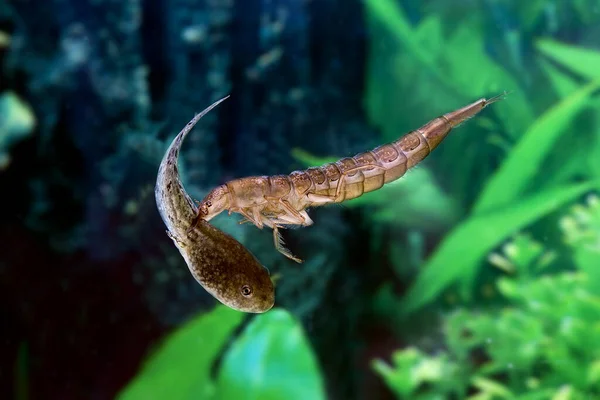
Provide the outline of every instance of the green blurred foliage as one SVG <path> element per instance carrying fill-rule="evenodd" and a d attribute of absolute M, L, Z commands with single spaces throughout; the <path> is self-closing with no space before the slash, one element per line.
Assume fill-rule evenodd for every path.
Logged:
<path fill-rule="evenodd" d="M 570 186 L 551 189 L 514 203 L 510 206 L 479 216 L 474 216 L 468 219 L 449 234 L 427 262 L 424 268 L 403 299 L 402 308 L 404 312 L 412 312 L 433 300 L 452 284 L 457 283 L 462 284 L 462 289 L 463 298 L 470 298 L 476 275 L 476 268 L 480 267 L 487 253 L 516 231 L 524 227 L 545 215 L 557 209 L 562 205 L 575 199 L 593 187 L 589 184 L 576 184 Z"/>
<path fill-rule="evenodd" d="M 577 269 L 550 274 L 544 272 L 557 258 L 529 235 L 520 234 L 504 246 L 501 252 L 490 254 L 490 260 L 508 274 L 497 280 L 497 288 L 504 300 L 504 305 L 478 310 L 457 309 L 448 316 L 444 325 L 445 349 L 431 356 L 411 347 L 392 354 L 392 365 L 377 359 L 373 366 L 400 399 L 441 399 L 451 397 L 473 399 L 581 399 L 600 397 L 600 283 L 597 279 L 600 256 L 600 201 L 596 195 L 590 195 L 584 204 L 574 206 L 560 221 L 560 227 L 569 251 L 574 253 Z"/>
<path fill-rule="evenodd" d="M 0 92 L 0 171 L 6 168 L 10 162 L 9 149 L 16 143 L 32 133 L 36 123 L 35 117 L 30 106 L 26 103 L 14 93 L 10 91 Z"/>
<path fill-rule="evenodd" d="M 241 335 L 230 346 L 226 346 L 245 315 L 219 304 L 212 312 L 198 316 L 168 336 L 146 361 L 139 373 L 117 397 L 124 400 L 145 399 L 266 399 L 325 399 L 324 385 L 316 359 L 299 323 L 286 311 L 278 309 L 257 316 L 246 326 Z M 224 351 L 223 358 L 214 378 L 212 372 L 219 357 Z"/>
<path fill-rule="evenodd" d="M 527 190 L 534 193 L 544 189 L 535 180 L 542 170 L 542 163 L 552 149 L 560 135 L 566 132 L 574 117 L 580 113 L 588 104 L 592 93 L 600 87 L 600 81 L 588 85 L 574 93 L 557 104 L 534 121 L 532 125 L 526 130 L 497 170 L 490 176 L 472 210 L 473 214 L 480 214 L 509 205 L 521 200 L 523 195 L 527 195 Z"/>
<path fill-rule="evenodd" d="M 491 253 L 488 257 L 488 261 L 495 266 L 507 273 L 515 275 L 519 279 L 527 281 L 550 265 L 556 259 L 554 251 L 548 251 L 543 245 L 532 239 L 530 235 L 519 233 L 509 242 L 502 246 L 502 252 L 497 252 Z"/>
<path fill-rule="evenodd" d="M 366 1 L 371 39 L 366 107 L 371 120 L 382 128 L 386 139 L 396 139 L 404 131 L 485 95 L 491 96 L 506 90 L 511 92 L 506 99 L 491 106 L 444 141 L 432 156 L 436 177 L 441 176 L 445 187 L 440 193 L 451 193 L 457 209 L 465 211 L 465 220 L 448 232 L 426 262 L 401 302 L 393 302 L 405 313 L 411 313 L 438 299 L 449 290 L 458 289 L 463 301 L 471 300 L 488 253 L 521 229 L 550 220 L 554 214 L 600 184 L 600 100 L 595 95 L 600 85 L 600 52 L 572 46 L 547 39 L 532 41 L 536 51 L 530 60 L 515 61 L 492 59 L 487 52 L 485 26 L 490 13 L 474 11 L 456 16 L 460 21 L 448 22 L 452 13 L 437 3 L 418 24 L 412 24 L 397 1 L 389 0 Z M 517 7 L 516 14 L 525 21 L 548 11 L 548 1 L 519 6 L 499 3 L 494 6 Z M 530 70 L 537 69 L 543 73 L 534 86 L 516 72 L 526 71 L 525 61 Z M 514 35 L 528 34 L 535 27 L 525 24 Z M 386 213 L 387 222 L 394 223 L 402 218 L 399 214 Z M 582 7 L 574 5 L 562 11 L 577 15 Z M 501 49 L 510 49 L 510 35 L 505 34 Z M 425 204 L 435 204 L 436 198 L 428 197 Z M 389 284 L 381 289 L 389 291 Z"/>
<path fill-rule="evenodd" d="M 566 273 L 552 277 L 546 277 L 520 285 L 511 279 L 500 280 L 499 286 L 501 293 L 509 298 L 510 305 L 504 309 L 478 313 L 463 310 L 454 312 L 447 320 L 444 332 L 446 336 L 448 350 L 434 356 L 419 353 L 416 358 L 414 349 L 405 349 L 393 355 L 393 367 L 379 360 L 375 364 L 375 368 L 400 398 L 415 399 L 445 398 L 452 394 L 459 398 L 482 399 L 507 399 L 552 398 L 567 388 L 572 394 L 570 398 L 588 398 L 600 395 L 600 341 L 600 326 L 597 321 L 600 316 L 600 298 L 585 289 L 585 276 Z M 474 391 L 478 394 L 469 397 L 465 394 Z"/>
<path fill-rule="evenodd" d="M 202 315 L 188 322 L 166 338 L 164 342 L 157 348 L 144 364 L 140 372 L 118 397 L 123 400 L 172 398 L 177 399 L 210 399 L 215 393 L 215 386 L 211 377 L 211 368 L 214 361 L 234 330 L 242 322 L 243 314 L 224 307 L 217 307 L 210 313 Z"/>
<path fill-rule="evenodd" d="M 564 237 L 565 242 L 573 248 L 573 252 L 572 257 L 577 268 L 585 272 L 588 279 L 588 284 L 589 290 L 596 294 L 600 294 L 600 201 L 596 195 L 589 196 L 585 205 L 578 205 L 574 206 L 570 214 L 564 217 L 560 222 Z"/>
<path fill-rule="evenodd" d="M 239 339 L 235 341 L 224 357 L 223 362 L 218 374 L 217 386 L 220 399 L 324 399 L 324 384 L 315 357 L 300 325 L 286 312 L 278 308 L 254 319 Z"/>
<path fill-rule="evenodd" d="M 600 208 L 595 194 L 600 186 L 600 55 L 597 49 L 598 1 L 587 0 L 564 2 L 550 0 L 470 2 L 431 1 L 411 4 L 390 0 L 365 1 L 371 37 L 365 107 L 372 123 L 380 127 L 387 142 L 435 117 L 483 97 L 491 97 L 505 90 L 512 93 L 504 100 L 493 105 L 451 134 L 425 163 L 441 193 L 449 194 L 465 217 L 447 232 L 401 297 L 396 294 L 397 283 L 384 281 L 371 307 L 378 316 L 389 320 L 394 332 L 410 340 L 406 348 L 393 354 L 390 363 L 377 359 L 372 366 L 399 399 L 577 399 L 600 398 L 600 356 L 598 338 L 600 306 Z M 415 324 L 428 315 L 444 326 L 443 331 L 421 329 L 421 337 L 415 338 Z M 550 37 L 570 37 L 575 28 L 590 35 L 581 37 L 577 46 Z M 453 297 L 453 313 L 432 307 L 437 301 Z M 480 290 L 495 298 L 491 301 L 473 302 Z M 503 26 L 498 23 L 505 11 L 514 19 Z M 393 225 L 396 218 L 389 213 L 387 223 Z M 484 291 L 484 282 L 492 282 L 491 289 Z M 424 350 L 420 345 L 435 342 Z M 412 326 L 406 329 L 409 316 Z"/>

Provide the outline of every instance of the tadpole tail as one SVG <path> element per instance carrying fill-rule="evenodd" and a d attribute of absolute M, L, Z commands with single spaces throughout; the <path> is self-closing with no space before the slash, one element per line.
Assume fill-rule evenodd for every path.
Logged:
<path fill-rule="evenodd" d="M 204 116 L 229 97 L 228 95 L 212 104 L 197 115 L 188 123 L 172 141 L 163 158 L 159 168 L 155 190 L 155 196 L 158 210 L 164 223 L 170 233 L 176 236 L 188 230 L 197 213 L 197 207 L 187 193 L 182 185 L 178 168 L 178 157 L 181 146 L 186 136 L 199 121 Z"/>

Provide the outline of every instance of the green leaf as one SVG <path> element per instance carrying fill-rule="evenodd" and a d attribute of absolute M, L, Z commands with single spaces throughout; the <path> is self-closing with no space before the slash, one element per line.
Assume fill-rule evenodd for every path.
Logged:
<path fill-rule="evenodd" d="M 564 237 L 566 243 L 572 247 L 572 258 L 578 268 L 586 274 L 588 282 L 586 285 L 592 293 L 596 294 L 600 293 L 600 268 L 598 268 L 600 257 L 600 199 L 597 194 L 592 194 L 587 197 L 585 204 L 578 204 L 572 207 L 571 211 L 561 219 L 560 224 Z"/>
<path fill-rule="evenodd" d="M 391 365 L 379 359 L 373 361 L 372 366 L 376 373 L 382 377 L 388 386 L 399 398 L 422 399 L 434 399 L 455 398 L 458 393 L 464 392 L 465 382 L 461 381 L 461 376 L 457 373 L 458 365 L 450 360 L 445 352 L 432 357 L 413 347 L 409 347 L 393 353 Z"/>
<path fill-rule="evenodd" d="M 397 2 L 390 0 L 368 0 L 366 4 L 368 19 L 374 26 L 372 36 L 376 37 L 373 44 L 378 50 L 370 55 L 370 76 L 367 94 L 367 109 L 371 120 L 397 126 L 393 121 L 398 111 L 386 112 L 397 101 L 389 101 L 397 96 L 398 88 L 406 87 L 406 83 L 418 83 L 417 89 L 410 96 L 410 103 L 416 103 L 421 110 L 425 107 L 438 112 L 448 112 L 445 106 L 441 107 L 434 106 L 447 103 L 443 99 L 458 99 L 463 102 L 472 101 L 486 94 L 497 94 L 503 91 L 517 89 L 519 83 L 511 75 L 488 56 L 483 35 L 474 32 L 479 31 L 481 27 L 474 22 L 459 24 L 455 32 L 445 37 L 439 33 L 442 29 L 438 20 L 432 17 L 425 19 L 418 25 L 413 27 Z M 529 124 L 533 117 L 531 107 L 522 91 L 515 91 L 511 101 L 495 106 L 509 133 L 514 134 Z M 402 47 L 398 49 L 392 45 L 380 49 L 378 43 L 389 38 Z M 389 77 L 381 73 L 387 63 L 394 73 Z M 389 138 L 388 128 L 384 125 L 384 131 Z M 404 94 L 401 102 L 405 103 L 406 99 Z"/>
<path fill-rule="evenodd" d="M 560 70 L 550 63 L 542 60 L 540 65 L 548 77 L 554 88 L 561 98 L 567 97 L 569 95 L 575 92 L 580 86 L 573 78 Z"/>
<path fill-rule="evenodd" d="M 276 308 L 267 313 L 256 316 L 241 336 L 226 353 L 218 376 L 217 385 L 219 399 L 259 399 L 263 400 L 296 399 L 325 399 L 324 385 L 316 359 L 299 323 L 286 311 Z"/>
<path fill-rule="evenodd" d="M 572 46 L 551 40 L 547 39 L 537 41 L 536 48 L 544 54 L 565 67 L 585 78 L 591 80 L 600 78 L 600 52 L 594 50 Z"/>
<path fill-rule="evenodd" d="M 514 398 L 514 396 L 509 389 L 505 386 L 495 381 L 482 377 L 473 377 L 473 386 L 480 390 L 484 393 L 493 397 L 490 398 L 506 399 L 510 399 Z"/>
<path fill-rule="evenodd" d="M 600 249 L 596 248 L 588 248 L 583 246 L 575 250 L 573 257 L 578 268 L 585 272 L 588 277 L 589 282 L 586 285 L 593 294 L 600 294 L 600 268 L 597 267 L 600 263 Z"/>
<path fill-rule="evenodd" d="M 581 195 L 592 188 L 595 184 L 585 183 L 560 188 L 550 189 L 527 198 L 499 210 L 485 214 L 473 216 L 449 234 L 428 261 L 424 267 L 423 271 L 409 290 L 402 303 L 405 312 L 411 312 L 433 300 L 445 289 L 450 285 L 462 279 L 467 281 L 476 274 L 476 270 L 484 256 L 509 236 L 525 226 L 531 223 Z"/>
<path fill-rule="evenodd" d="M 393 359 L 394 365 L 390 365 L 379 359 L 374 360 L 372 367 L 377 373 L 383 377 L 389 387 L 396 393 L 403 397 L 410 396 L 418 387 L 423 382 L 414 372 L 417 366 L 427 358 L 420 350 L 410 347 L 393 353 Z"/>
<path fill-rule="evenodd" d="M 339 160 L 339 157 L 319 157 L 312 154 L 302 149 L 298 148 L 294 148 L 291 152 L 292 157 L 302 163 L 306 168 L 311 167 L 316 167 Z"/>
<path fill-rule="evenodd" d="M 410 24 L 407 17 L 404 14 L 402 10 L 395 1 L 389 0 L 369 0 L 366 2 L 367 10 L 371 16 L 385 26 L 389 31 L 393 33 L 394 37 L 402 43 L 413 55 L 416 59 L 430 70 L 434 75 L 439 76 L 439 72 L 434 63 L 430 54 L 420 44 L 416 39 L 414 33 L 414 29 Z"/>
<path fill-rule="evenodd" d="M 121 392 L 117 397 L 122 400 L 183 399 L 211 399 L 214 391 L 214 386 L 210 379 L 211 367 L 216 357 L 236 327 L 241 321 L 244 314 L 230 309 L 224 306 L 218 306 L 209 313 L 200 315 L 187 323 L 170 335 L 148 359 L 139 373 Z"/>
<path fill-rule="evenodd" d="M 587 154 L 585 168 L 589 171 L 589 175 L 595 177 L 600 177 L 600 131 L 598 128 L 596 131 L 596 137 L 594 143 L 591 144 L 591 148 L 588 148 L 586 152 Z"/>
<path fill-rule="evenodd" d="M 526 32 L 535 29 L 535 25 L 538 23 L 540 18 L 548 7 L 548 0 L 529 0 L 531 1 L 515 3 L 519 24 L 523 27 L 521 31 Z"/>
<path fill-rule="evenodd" d="M 472 33 L 474 26 L 470 24 L 460 24 L 447 40 L 444 47 L 444 73 L 459 90 L 463 94 L 472 101 L 486 93 L 491 94 L 499 94 L 505 91 L 517 89 L 517 83 L 511 75 L 486 54 L 484 35 Z M 523 99 L 524 92 L 518 91 L 511 94 L 513 102 Z M 526 110 L 530 104 L 524 104 Z"/>
<path fill-rule="evenodd" d="M 519 199 L 537 174 L 544 159 L 551 150 L 553 145 L 559 137 L 566 129 L 577 114 L 585 108 L 592 93 L 600 87 L 600 80 L 586 86 L 560 102 L 545 113 L 530 127 L 510 153 L 497 172 L 491 177 L 475 205 L 473 210 L 473 214 L 479 214 L 508 204 Z"/>
<path fill-rule="evenodd" d="M 440 15 L 431 15 L 424 17 L 414 31 L 414 38 L 424 50 L 434 53 L 439 51 L 442 47 L 444 34 Z"/>

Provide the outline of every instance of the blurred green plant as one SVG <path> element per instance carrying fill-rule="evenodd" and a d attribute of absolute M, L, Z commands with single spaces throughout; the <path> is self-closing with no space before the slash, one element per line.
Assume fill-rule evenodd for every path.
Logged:
<path fill-rule="evenodd" d="M 559 99 L 549 109 L 547 100 L 539 95 L 533 97 L 541 104 L 533 104 L 526 95 L 527 90 L 518 88 L 524 83 L 488 55 L 485 44 L 484 13 L 471 13 L 450 27 L 443 25 L 439 14 L 429 13 L 418 24 L 412 24 L 396 0 L 371 0 L 366 2 L 372 39 L 369 60 L 368 92 L 366 98 L 366 107 L 371 120 L 382 128 L 387 139 L 397 138 L 400 126 L 418 124 L 438 113 L 446 112 L 485 93 L 514 90 L 508 98 L 489 109 L 497 117 L 491 120 L 482 115 L 460 129 L 486 131 L 487 135 L 460 132 L 448 138 L 433 157 L 447 173 L 452 192 L 459 201 L 458 208 L 470 210 L 468 217 L 448 234 L 423 266 L 423 270 L 406 293 L 401 304 L 403 313 L 411 313 L 437 299 L 451 287 L 457 286 L 463 300 L 470 301 L 487 254 L 516 232 L 558 211 L 600 184 L 600 117 L 600 100 L 593 95 L 600 87 L 600 52 L 540 39 L 536 44 L 534 62 L 546 73 L 550 88 Z M 535 7 L 519 7 L 519 15 L 538 15 L 546 7 L 541 2 Z M 469 204 L 467 193 L 474 191 L 481 193 Z M 506 154 L 498 154 L 490 144 L 496 144 Z M 536 108 L 547 109 L 536 119 Z M 503 159 L 498 167 L 489 161 Z M 403 109 L 400 114 L 396 109 L 400 103 Z"/>
<path fill-rule="evenodd" d="M 372 39 L 372 47 L 369 56 L 370 67 L 368 81 L 366 104 L 371 120 L 381 124 L 387 137 L 391 139 L 397 137 L 398 120 L 394 119 L 394 115 L 405 117 L 413 111 L 415 120 L 404 121 L 418 124 L 417 119 L 427 118 L 430 112 L 447 112 L 459 102 L 472 102 L 484 93 L 497 93 L 518 88 L 518 81 L 486 54 L 482 27 L 483 21 L 472 16 L 465 16 L 463 23 L 448 35 L 439 15 L 432 14 L 413 27 L 396 0 L 370 0 L 366 3 Z M 508 131 L 516 135 L 531 122 L 534 114 L 524 92 L 516 91 L 511 103 L 505 102 L 495 107 Z M 396 109 L 400 103 L 408 113 L 399 114 Z"/>
<path fill-rule="evenodd" d="M 446 319 L 444 331 L 446 350 L 434 355 L 428 355 L 412 347 L 393 353 L 391 365 L 381 360 L 374 361 L 373 367 L 400 399 L 442 399 L 451 396 L 468 399 L 581 399 L 600 397 L 600 283 L 597 279 L 600 256 L 600 201 L 597 195 L 590 195 L 584 204 L 573 207 L 560 223 L 565 243 L 574 255 L 577 267 L 575 271 L 546 275 L 540 275 L 556 258 L 553 251 L 549 251 L 528 235 L 520 234 L 504 246 L 501 252 L 490 254 L 491 262 L 509 274 L 497 280 L 497 287 L 506 302 L 504 306 L 490 308 L 481 312 L 457 310 Z"/>
<path fill-rule="evenodd" d="M 493 265 L 507 273 L 515 275 L 520 279 L 527 281 L 538 274 L 546 268 L 556 259 L 556 255 L 555 251 L 548 250 L 540 243 L 532 239 L 530 235 L 520 233 L 502 247 L 502 252 L 493 252 L 488 257 L 488 261 Z"/>
<path fill-rule="evenodd" d="M 586 289 L 586 274 L 563 273 L 555 276 L 547 276 L 524 283 L 508 278 L 499 279 L 498 290 L 510 301 L 507 308 L 480 313 L 462 310 L 454 313 L 447 320 L 444 331 L 448 350 L 434 356 L 426 355 L 411 348 L 394 353 L 392 366 L 380 360 L 375 361 L 374 368 L 383 377 L 390 388 L 402 399 L 421 399 L 446 398 L 451 395 L 467 399 L 579 399 L 600 397 L 600 298 Z M 566 391 L 571 395 L 560 397 Z"/>
<path fill-rule="evenodd" d="M 449 361 L 447 353 L 436 356 L 429 356 L 413 346 L 392 354 L 392 366 L 381 360 L 374 360 L 373 365 L 375 371 L 383 377 L 387 385 L 401 398 L 424 399 L 444 399 L 447 394 L 460 394 L 464 386 L 457 375 L 459 371 L 457 364 Z M 431 385 L 428 393 L 418 393 L 421 387 Z"/>
<path fill-rule="evenodd" d="M 324 385 L 316 359 L 300 325 L 289 313 L 280 309 L 273 309 L 267 313 L 256 316 L 230 346 L 226 346 L 234 331 L 242 321 L 244 314 L 219 305 L 209 313 L 200 315 L 169 335 L 147 360 L 138 374 L 121 392 L 117 398 L 124 400 L 145 399 L 252 399 L 325 399 Z M 220 354 L 224 351 L 223 358 L 214 379 L 211 372 Z"/>
<path fill-rule="evenodd" d="M 589 289 L 592 293 L 600 295 L 600 200 L 597 195 L 589 195 L 585 205 L 578 204 L 574 206 L 569 214 L 562 218 L 560 222 L 565 242 L 572 247 L 573 251 L 572 257 L 575 263 L 576 267 L 585 272 L 588 279 L 588 283 Z"/>
<path fill-rule="evenodd" d="M 434 115 L 448 111 L 485 94 L 512 89 L 514 94 L 462 128 L 466 131 L 449 137 L 433 157 L 459 202 L 459 208 L 470 210 L 465 221 L 448 233 L 400 302 L 388 281 L 374 299 L 375 310 L 399 323 L 398 310 L 410 314 L 435 300 L 452 287 L 458 287 L 464 300 L 471 300 L 482 265 L 494 265 L 507 274 L 494 284 L 501 298 L 477 312 L 464 310 L 453 312 L 444 322 L 445 350 L 431 356 L 412 346 L 393 354 L 391 364 L 377 359 L 372 366 L 400 399 L 571 399 L 600 398 L 600 353 L 598 349 L 600 306 L 600 214 L 597 195 L 589 196 L 585 205 L 575 205 L 560 221 L 565 246 L 539 242 L 520 230 L 554 222 L 550 215 L 565 212 L 567 205 L 599 187 L 600 171 L 600 99 L 594 95 L 600 86 L 600 52 L 545 39 L 533 41 L 535 53 L 524 63 L 514 51 L 540 14 L 550 12 L 548 1 L 523 2 L 512 6 L 523 21 L 518 28 L 502 37 L 507 41 L 508 69 L 489 57 L 485 45 L 485 13 L 460 13 L 460 4 L 447 9 L 455 18 L 443 17 L 438 6 L 418 23 L 412 24 L 395 0 L 366 1 L 372 38 L 366 106 L 372 122 L 381 126 L 388 140 L 396 137 L 400 127 L 417 125 Z M 543 72 L 541 79 L 532 83 L 530 74 L 536 67 Z M 554 11 L 567 7 L 556 2 Z M 582 15 L 585 23 L 590 23 L 590 15 Z M 487 132 L 470 135 L 470 129 Z M 470 189 L 480 194 L 470 199 Z M 457 21 L 450 26 L 442 21 Z M 401 103 L 402 113 L 395 109 Z M 496 119 L 485 118 L 492 113 Z"/>
<path fill-rule="evenodd" d="M 10 91 L 0 93 L 0 171 L 6 168 L 10 162 L 9 149 L 16 143 L 32 133 L 36 124 L 36 120 L 31 107 L 27 104 L 14 93 Z"/>
<path fill-rule="evenodd" d="M 402 302 L 403 312 L 412 312 L 433 300 L 452 284 L 457 283 L 461 285 L 463 298 L 470 299 L 477 271 L 487 254 L 513 233 L 523 228 L 567 203 L 572 201 L 595 186 L 583 183 L 551 189 L 522 200 L 492 213 L 472 216 L 452 231 L 444 240 L 425 265 L 423 270 L 408 291 Z"/>

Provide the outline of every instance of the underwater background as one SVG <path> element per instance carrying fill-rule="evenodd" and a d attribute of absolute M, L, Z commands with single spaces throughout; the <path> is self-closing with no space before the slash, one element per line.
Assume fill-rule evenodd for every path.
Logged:
<path fill-rule="evenodd" d="M 572 399 L 600 399 L 600 0 L 427 0 L 0 0 L 0 398 L 5 399 Z M 428 158 L 396 182 L 350 202 L 309 210 L 315 225 L 283 232 L 289 248 L 306 262 L 298 265 L 275 251 L 270 230 L 238 223 L 239 216 L 223 214 L 211 222 L 243 243 L 276 278 L 276 308 L 260 316 L 238 313 L 218 303 L 193 279 L 158 215 L 153 193 L 158 165 L 169 142 L 197 112 L 228 93 L 232 97 L 202 119 L 183 145 L 181 167 L 187 191 L 197 200 L 226 180 L 245 176 L 284 174 L 354 154 L 394 140 L 439 115 L 505 91 L 510 94 L 452 132 Z"/>

